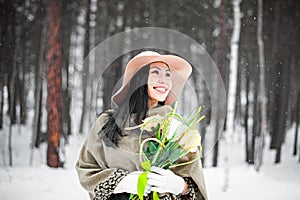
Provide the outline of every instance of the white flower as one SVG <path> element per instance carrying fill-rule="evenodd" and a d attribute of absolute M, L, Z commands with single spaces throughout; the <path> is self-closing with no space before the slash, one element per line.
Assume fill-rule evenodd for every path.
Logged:
<path fill-rule="evenodd" d="M 174 133 L 175 135 L 173 140 L 175 141 L 178 140 L 183 133 L 188 129 L 188 127 L 180 121 L 174 118 L 173 118 L 170 124 L 170 125 L 167 136 L 167 140 L 169 140 L 173 137 Z"/>
<path fill-rule="evenodd" d="M 179 145 L 183 147 L 182 148 L 191 152 L 196 152 L 198 146 L 201 146 L 201 138 L 200 133 L 196 130 L 195 129 L 188 132 L 184 133 L 184 135 L 180 138 Z"/>

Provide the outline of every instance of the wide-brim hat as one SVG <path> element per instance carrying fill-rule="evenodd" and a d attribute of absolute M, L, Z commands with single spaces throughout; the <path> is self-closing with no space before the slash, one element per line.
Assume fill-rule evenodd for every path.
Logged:
<path fill-rule="evenodd" d="M 138 54 L 129 61 L 125 69 L 123 82 L 121 87 L 112 97 L 112 101 L 116 104 L 120 106 L 126 97 L 130 83 L 130 81 L 135 74 L 143 67 L 148 64 L 156 62 L 163 62 L 168 65 L 171 72 L 172 86 L 171 90 L 166 98 L 165 103 L 166 105 L 170 105 L 175 102 L 180 95 L 185 84 L 192 71 L 192 67 L 186 60 L 178 56 L 172 55 L 162 55 L 156 52 L 152 51 L 145 51 Z"/>

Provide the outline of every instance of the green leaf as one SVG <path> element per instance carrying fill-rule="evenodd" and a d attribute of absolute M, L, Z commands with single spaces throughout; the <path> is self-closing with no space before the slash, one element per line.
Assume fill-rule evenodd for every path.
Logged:
<path fill-rule="evenodd" d="M 168 159 L 172 162 L 170 163 L 174 163 L 175 162 L 179 159 L 181 152 L 180 148 L 175 148 L 177 149 L 172 150 L 170 154 Z"/>
<path fill-rule="evenodd" d="M 157 143 L 152 141 L 150 141 L 149 144 L 149 152 L 152 153 L 156 152 L 158 149 Z"/>
<path fill-rule="evenodd" d="M 151 163 L 150 160 L 146 160 L 148 161 L 141 162 L 141 164 L 142 168 L 146 170 L 147 171 L 149 171 L 151 167 Z"/>
<path fill-rule="evenodd" d="M 147 177 L 148 171 L 147 171 L 143 173 L 139 176 L 138 181 L 138 187 L 137 185 L 139 199 L 142 200 L 143 200 L 143 197 L 145 189 L 147 184 L 147 179 L 148 181 Z"/>
<path fill-rule="evenodd" d="M 157 192 L 153 192 L 153 200 L 160 200 L 160 199 Z"/>

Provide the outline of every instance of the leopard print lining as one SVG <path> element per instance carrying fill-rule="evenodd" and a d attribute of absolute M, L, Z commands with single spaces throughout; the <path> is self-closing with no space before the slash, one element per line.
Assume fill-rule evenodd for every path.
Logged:
<path fill-rule="evenodd" d="M 197 186 L 194 182 L 192 178 L 184 178 L 184 179 L 187 183 L 190 190 L 190 192 L 188 194 L 184 195 L 180 195 L 180 199 L 183 200 L 196 200 L 197 198 L 198 187 Z"/>
<path fill-rule="evenodd" d="M 104 181 L 99 183 L 94 190 L 95 198 L 94 196 L 93 200 L 107 200 L 112 194 L 115 188 L 118 184 L 129 172 L 121 169 L 117 169 L 108 179 Z"/>

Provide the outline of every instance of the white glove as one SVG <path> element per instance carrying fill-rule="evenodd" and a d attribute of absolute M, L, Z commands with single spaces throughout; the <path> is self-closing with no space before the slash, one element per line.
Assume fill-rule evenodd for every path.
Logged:
<path fill-rule="evenodd" d="M 133 171 L 126 175 L 119 183 L 114 190 L 113 194 L 114 193 L 124 193 L 122 192 L 133 194 L 137 194 L 137 185 L 139 176 L 144 172 L 140 171 Z M 151 187 L 147 185 L 144 194 L 144 196 L 147 196 L 151 191 Z"/>
<path fill-rule="evenodd" d="M 147 176 L 148 180 L 147 184 L 151 186 L 151 191 L 155 191 L 159 193 L 172 193 L 176 195 L 177 195 L 183 191 L 185 187 L 185 182 L 183 178 L 175 174 L 170 170 L 167 170 L 153 166 L 151 168 L 151 172 L 149 172 Z"/>

